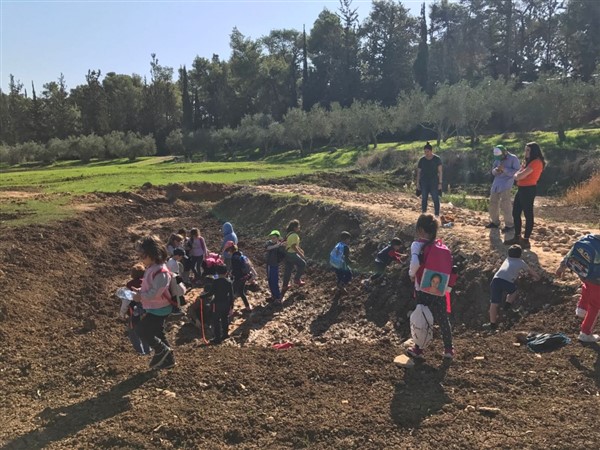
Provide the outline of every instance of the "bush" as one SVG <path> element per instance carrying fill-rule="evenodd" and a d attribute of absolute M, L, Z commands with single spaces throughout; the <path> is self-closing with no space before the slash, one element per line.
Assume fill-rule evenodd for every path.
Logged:
<path fill-rule="evenodd" d="M 70 145 L 68 139 L 63 140 L 57 138 L 53 138 L 48 142 L 46 147 L 48 152 L 54 160 L 58 159 L 62 159 L 66 158 L 69 154 L 70 149 Z"/>
<path fill-rule="evenodd" d="M 91 133 L 90 135 L 73 138 L 72 148 L 74 148 L 78 157 L 82 163 L 89 163 L 92 158 L 98 158 L 104 154 L 104 141 L 101 137 Z"/>
<path fill-rule="evenodd" d="M 588 180 L 573 187 L 568 190 L 564 198 L 567 203 L 571 205 L 585 205 L 600 208 L 600 191 L 597 186 L 600 186 L 600 170 L 591 176 Z"/>
<path fill-rule="evenodd" d="M 184 153 L 184 145 L 183 134 L 181 129 L 177 129 L 170 132 L 166 139 L 166 146 L 169 153 L 175 155 L 180 155 Z"/>
<path fill-rule="evenodd" d="M 105 157 L 109 158 L 114 157 L 124 157 L 125 155 L 126 144 L 125 141 L 125 133 L 118 131 L 114 131 L 103 137 L 105 150 Z"/>

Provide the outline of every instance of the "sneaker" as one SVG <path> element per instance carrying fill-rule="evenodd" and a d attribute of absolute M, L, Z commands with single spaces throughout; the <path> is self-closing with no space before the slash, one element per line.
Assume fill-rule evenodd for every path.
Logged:
<path fill-rule="evenodd" d="M 412 357 L 416 359 L 423 359 L 424 357 L 424 351 L 416 346 L 414 346 L 407 349 L 407 354 Z"/>
<path fill-rule="evenodd" d="M 182 310 L 177 306 L 173 306 L 172 310 L 171 315 L 176 316 L 180 316 L 184 314 Z"/>
<path fill-rule="evenodd" d="M 304 286 L 305 284 L 306 283 L 302 280 L 296 280 L 295 283 L 297 286 Z"/>
<path fill-rule="evenodd" d="M 449 347 L 451 348 L 445 348 L 443 356 L 446 359 L 453 359 L 455 356 L 455 351 L 454 347 Z"/>
<path fill-rule="evenodd" d="M 505 239 L 503 243 L 505 244 L 503 245 L 510 245 L 521 244 L 521 237 L 519 236 L 515 236 L 514 238 L 510 239 Z"/>
<path fill-rule="evenodd" d="M 490 323 L 492 322 L 483 324 L 482 328 L 485 330 L 490 331 L 497 331 L 498 326 L 497 325 L 496 323 Z"/>
<path fill-rule="evenodd" d="M 577 339 L 581 342 L 586 343 L 595 343 L 599 341 L 600 341 L 600 336 L 596 334 L 586 334 L 582 332 L 581 331 Z"/>
<path fill-rule="evenodd" d="M 491 222 L 486 225 L 485 224 L 485 228 L 490 229 L 495 229 L 499 228 L 499 224 L 496 224 L 492 222 Z"/>
<path fill-rule="evenodd" d="M 530 249 L 531 247 L 531 245 L 529 239 L 521 238 L 519 243 L 522 249 Z"/>
<path fill-rule="evenodd" d="M 175 365 L 175 360 L 172 350 L 163 361 L 163 362 L 155 368 L 159 370 L 164 369 L 169 369 L 174 367 Z"/>
<path fill-rule="evenodd" d="M 162 351 L 155 353 L 151 360 L 149 365 L 150 369 L 158 369 L 159 367 L 172 352 L 170 348 L 165 346 Z"/>
<path fill-rule="evenodd" d="M 587 312 L 585 309 L 578 307 L 577 307 L 575 311 L 576 317 L 584 319 L 587 313 Z"/>

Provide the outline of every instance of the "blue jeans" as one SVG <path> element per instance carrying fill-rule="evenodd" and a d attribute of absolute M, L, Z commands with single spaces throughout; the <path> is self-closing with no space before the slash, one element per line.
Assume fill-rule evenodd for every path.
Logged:
<path fill-rule="evenodd" d="M 274 299 L 280 299 L 281 295 L 279 285 L 279 265 L 267 265 L 267 271 L 268 283 L 271 294 Z"/>
<path fill-rule="evenodd" d="M 421 181 L 420 186 L 422 193 L 422 213 L 426 213 L 428 204 L 428 198 L 430 194 L 434 205 L 434 212 L 437 217 L 440 213 L 440 204 L 439 193 L 437 188 L 438 184 L 436 179 L 432 181 Z"/>

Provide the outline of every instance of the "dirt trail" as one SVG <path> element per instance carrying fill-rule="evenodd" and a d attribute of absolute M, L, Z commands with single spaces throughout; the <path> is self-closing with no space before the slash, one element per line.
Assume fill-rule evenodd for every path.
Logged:
<path fill-rule="evenodd" d="M 259 291 L 248 295 L 256 310 L 250 315 L 237 314 L 233 338 L 222 346 L 202 346 L 196 329 L 182 319 L 170 319 L 167 329 L 178 363 L 172 371 L 157 374 L 146 371 L 148 360 L 133 353 L 117 315 L 118 305 L 113 292 L 127 280 L 128 268 L 137 260 L 132 244 L 140 235 L 152 232 L 166 238 L 175 228 L 199 226 L 211 250 L 220 245 L 222 216 L 215 218 L 215 201 L 233 193 L 197 186 L 178 189 L 186 194 L 186 202 L 159 188 L 135 194 L 90 195 L 84 201 L 97 207 L 81 213 L 76 219 L 41 227 L 3 228 L 0 244 L 0 378 L 1 449 L 52 448 L 263 448 L 368 449 L 391 448 L 592 448 L 600 441 L 600 433 L 595 426 L 600 391 L 600 349 L 575 343 L 540 358 L 514 343 L 514 330 L 564 331 L 574 337 L 579 323 L 573 316 L 575 281 L 571 276 L 565 283 L 522 284 L 525 315 L 505 323 L 501 333 L 488 336 L 476 331 L 485 315 L 488 279 L 506 251 L 498 234 L 482 232 L 485 216 L 456 208 L 456 227 L 443 230 L 442 237 L 469 257 L 469 268 L 462 276 L 455 303 L 455 344 L 459 353 L 450 366 L 441 363 L 439 336 L 429 351 L 426 362 L 407 372 L 393 366 L 392 359 L 402 350 L 400 341 L 407 336 L 407 316 L 411 300 L 405 267 L 391 267 L 385 280 L 368 294 L 356 282 L 344 298 L 334 295 L 335 278 L 316 255 L 306 271 L 306 286 L 291 291 L 281 308 L 267 302 L 263 248 L 269 211 L 260 207 L 274 204 L 263 192 L 303 193 L 326 201 L 324 205 L 283 206 L 275 217 L 282 227 L 289 214 L 306 212 L 302 219 L 323 232 L 302 235 L 313 254 L 323 255 L 341 227 L 363 234 L 353 249 L 360 258 L 368 260 L 376 243 L 396 233 L 410 239 L 418 208 L 417 200 L 397 193 L 365 194 L 307 186 L 263 186 L 249 189 L 238 204 L 234 196 L 228 207 L 247 221 L 234 221 L 243 251 L 253 259 L 259 271 Z M 570 242 L 584 227 L 542 222 L 528 259 L 551 271 Z M 292 349 L 278 352 L 270 346 L 283 340 L 295 343 Z M 192 301 L 198 292 L 194 290 L 186 297 Z"/>

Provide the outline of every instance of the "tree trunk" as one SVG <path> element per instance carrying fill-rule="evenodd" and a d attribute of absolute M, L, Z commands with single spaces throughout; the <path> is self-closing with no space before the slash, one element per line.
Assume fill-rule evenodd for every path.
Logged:
<path fill-rule="evenodd" d="M 566 139 L 566 134 L 564 129 L 560 128 L 558 130 L 558 137 L 560 142 L 564 142 Z"/>

